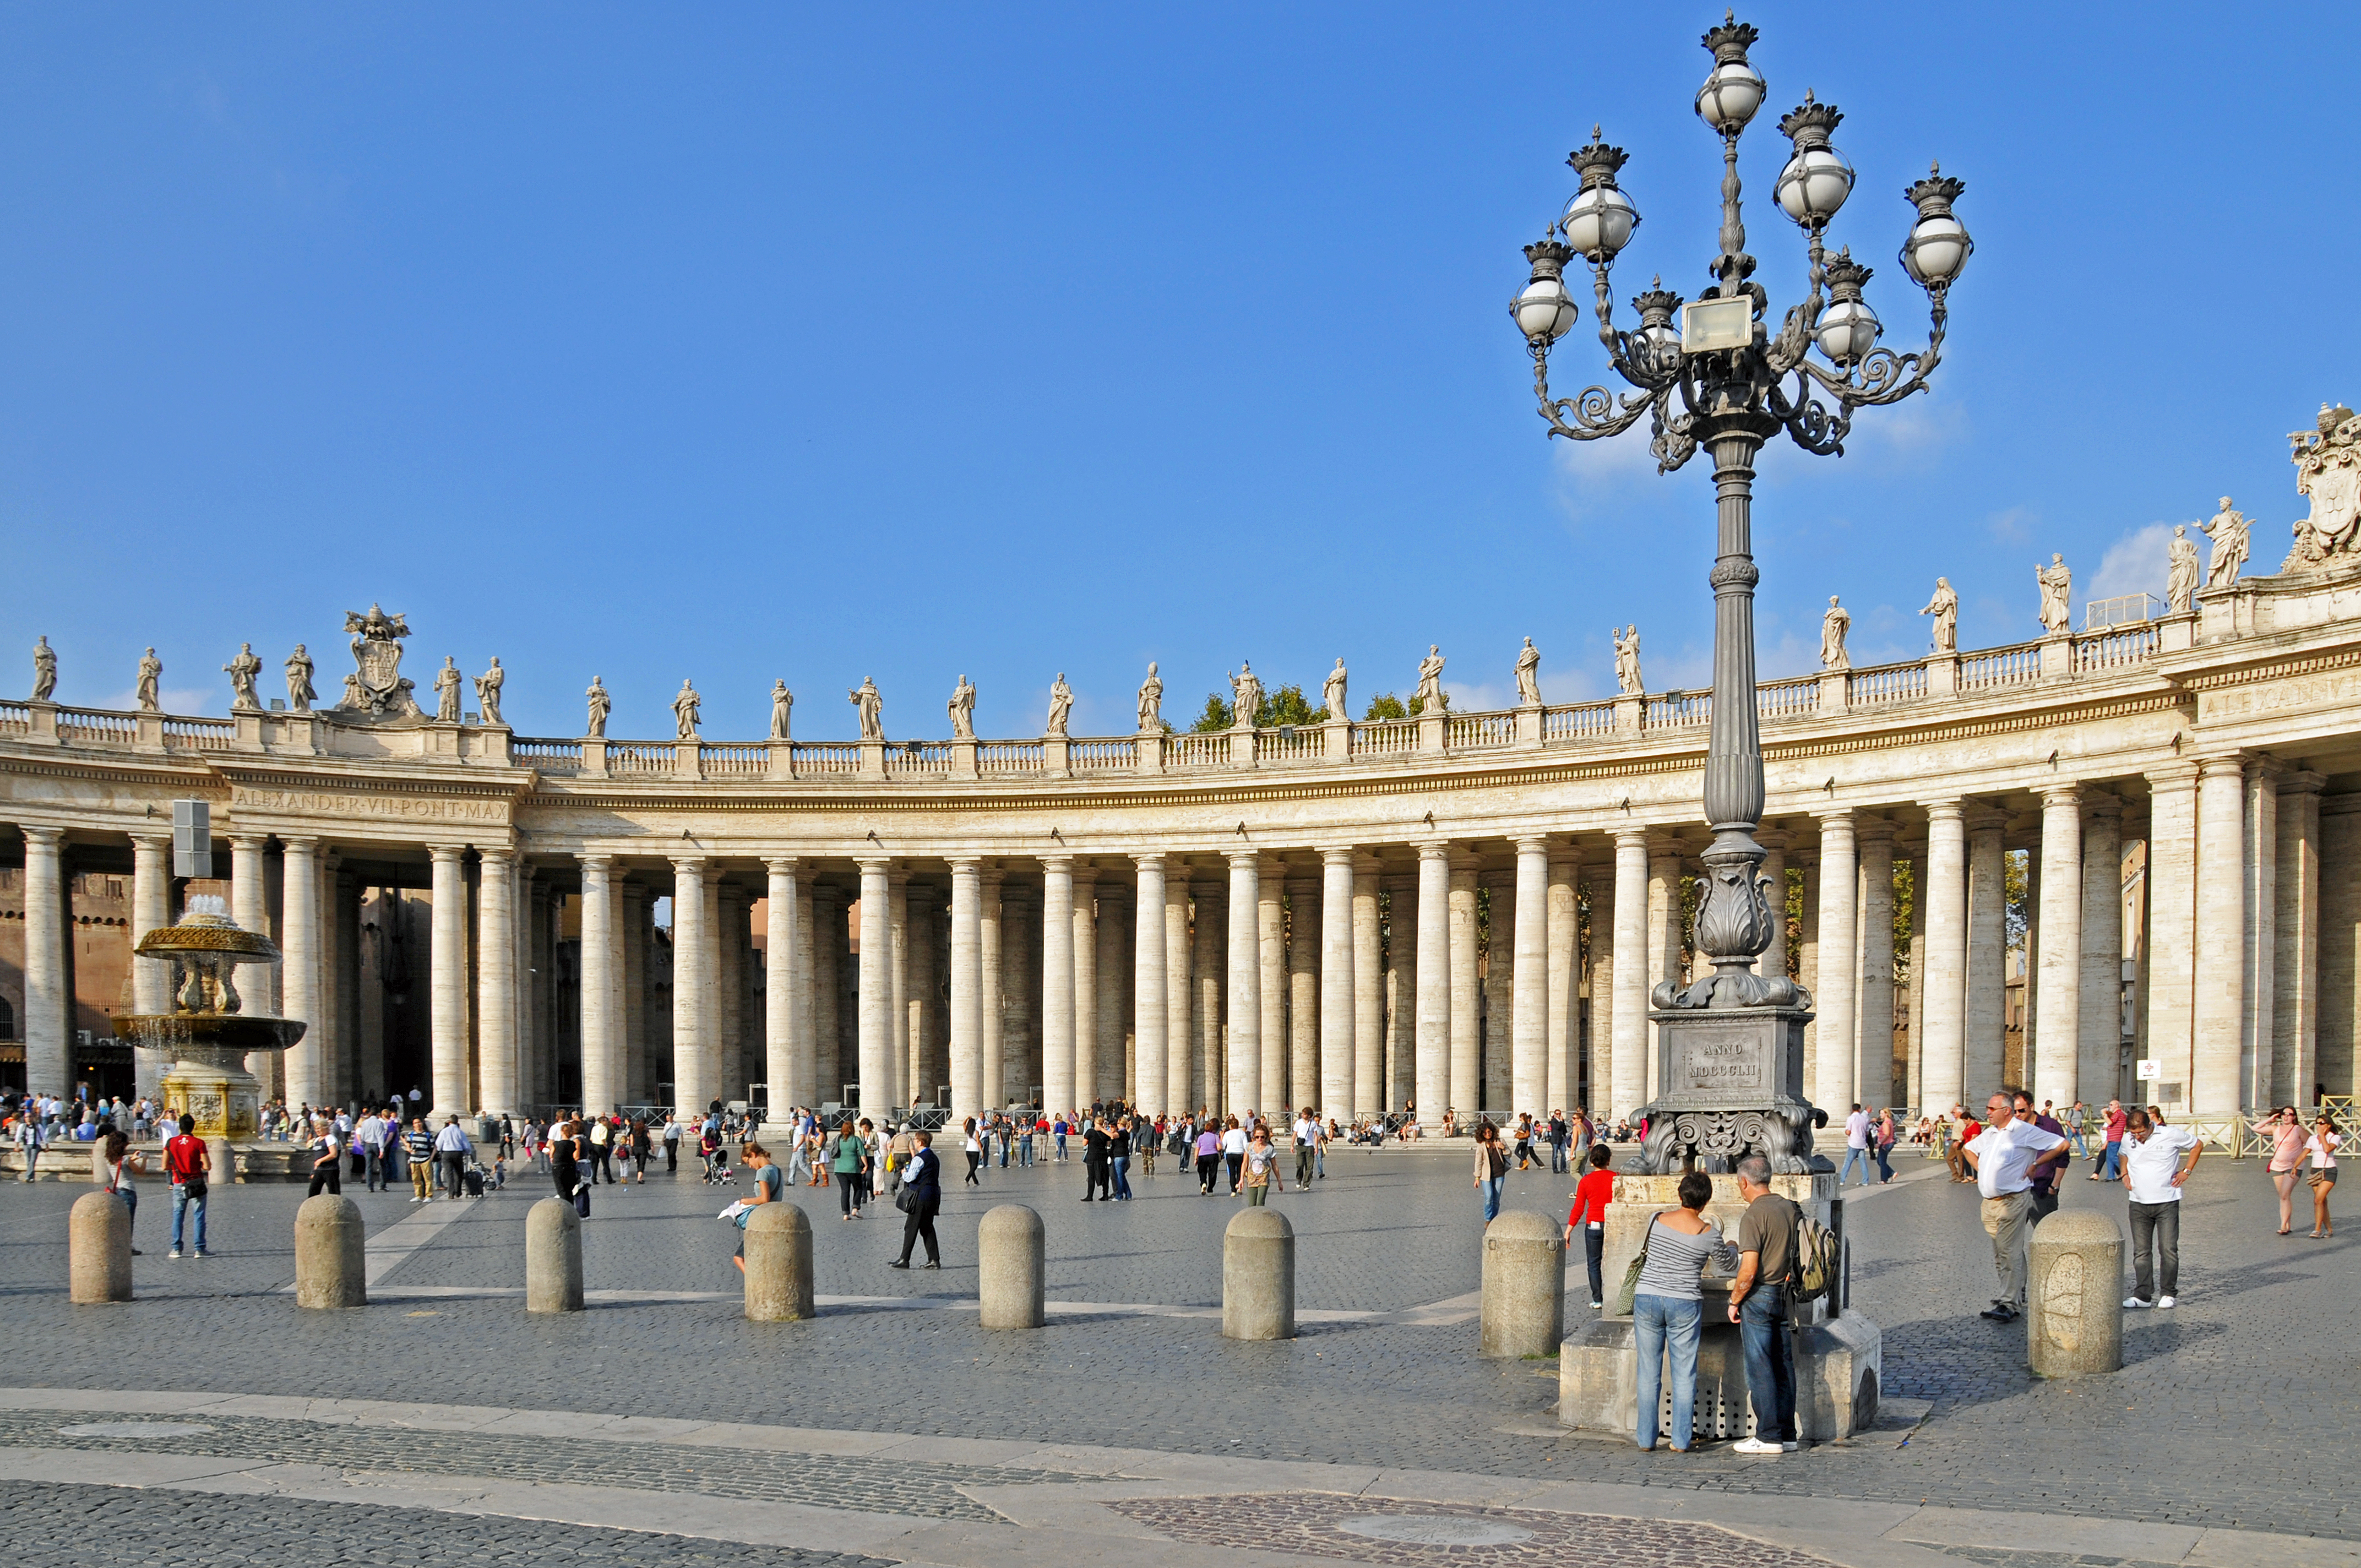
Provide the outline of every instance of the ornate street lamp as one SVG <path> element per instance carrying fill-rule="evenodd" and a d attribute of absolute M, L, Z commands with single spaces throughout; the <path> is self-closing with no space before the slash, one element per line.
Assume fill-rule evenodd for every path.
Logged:
<path fill-rule="evenodd" d="M 1609 273 L 1641 217 L 1616 181 L 1628 158 L 1598 135 L 1569 157 L 1579 188 L 1541 241 L 1525 248 L 1532 279 L 1510 310 L 1533 357 L 1539 410 L 1552 435 L 1584 441 L 1616 436 L 1648 416 L 1660 472 L 1671 473 L 1704 448 L 1712 458 L 1718 498 L 1713 705 L 1703 805 L 1712 832 L 1696 918 L 1695 950 L 1712 969 L 1685 988 L 1667 981 L 1654 991 L 1668 1067 L 1684 1019 L 1730 1042 L 1751 1033 L 1730 1010 L 1761 1010 L 1760 1048 L 1793 1058 L 1811 999 L 1787 977 L 1757 974 L 1755 961 L 1770 944 L 1774 916 L 1756 838 L 1765 795 L 1756 709 L 1750 498 L 1759 448 L 1783 430 L 1807 453 L 1839 455 L 1855 409 L 1894 402 L 1925 388 L 1944 342 L 1948 291 L 1973 247 L 1950 206 L 1965 187 L 1937 170 L 1905 192 L 1918 214 L 1900 252 L 1903 269 L 1928 293 L 1932 330 L 1925 350 L 1903 356 L 1875 345 L 1883 327 L 1862 296 L 1871 271 L 1845 252 L 1825 256 L 1823 234 L 1853 190 L 1854 171 L 1830 140 L 1842 114 L 1811 96 L 1778 122 L 1794 150 L 1773 188 L 1777 206 L 1804 231 L 1809 259 L 1809 295 L 1769 330 L 1770 302 L 1745 247 L 1737 154 L 1744 129 L 1767 99 L 1767 85 L 1747 59 L 1759 31 L 1730 17 L 1702 39 L 1715 64 L 1695 100 L 1697 115 L 1723 139 L 1721 253 L 1709 269 L 1715 282 L 1692 303 L 1658 286 L 1634 298 L 1638 330 L 1620 332 L 1613 323 Z M 1773 1093 L 1777 1081 L 1801 1085 L 1799 1066 L 1765 1060 L 1755 1117 L 1675 1118 L 1684 1107 L 1659 1097 L 1646 1168 L 1664 1170 L 1676 1154 L 1719 1160 L 1757 1146 L 1794 1170 L 1809 1146 L 1808 1113 L 1797 1090 Z M 1578 255 L 1592 269 L 1599 341 L 1629 393 L 1592 385 L 1572 399 L 1552 400 L 1547 380 L 1549 351 L 1578 314 L 1565 287 L 1564 267 Z M 1758 1124 L 1764 1114 L 1803 1127 L 1767 1131 Z"/>

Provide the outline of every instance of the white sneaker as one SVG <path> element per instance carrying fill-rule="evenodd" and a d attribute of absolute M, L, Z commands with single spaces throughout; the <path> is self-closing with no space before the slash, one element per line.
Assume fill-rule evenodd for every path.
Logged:
<path fill-rule="evenodd" d="M 2134 1296 L 2126 1298 L 2122 1304 L 2125 1309 L 2131 1310 L 2146 1309 L 2151 1306 L 2150 1302 Z M 2170 1299 L 2167 1298 L 2165 1302 L 2169 1303 Z"/>
<path fill-rule="evenodd" d="M 2168 1295 L 2159 1297 L 2154 1305 L 2160 1309 L 2170 1309 L 2177 1306 L 2177 1298 Z"/>
<path fill-rule="evenodd" d="M 1785 1451 L 1780 1442 L 1747 1438 L 1733 1444 L 1733 1452 L 1747 1454 L 1777 1454 Z"/>
<path fill-rule="evenodd" d="M 169 1252 L 168 1256 L 172 1259 L 180 1259 L 182 1255 L 181 1252 L 177 1248 Z"/>

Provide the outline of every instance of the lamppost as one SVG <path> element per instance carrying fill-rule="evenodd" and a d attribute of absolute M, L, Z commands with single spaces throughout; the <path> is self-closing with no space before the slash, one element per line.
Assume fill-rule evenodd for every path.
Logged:
<path fill-rule="evenodd" d="M 1861 295 L 1871 271 L 1844 251 L 1824 254 L 1824 233 L 1851 191 L 1855 173 L 1829 139 L 1842 115 L 1810 96 L 1778 122 L 1794 152 L 1773 185 L 1773 200 L 1806 236 L 1809 296 L 1787 311 L 1775 334 L 1768 328 L 1769 299 L 1744 248 L 1738 156 L 1742 132 L 1767 98 L 1767 85 L 1746 57 L 1759 31 L 1730 17 L 1703 37 L 1715 64 L 1695 100 L 1697 115 L 1723 139 L 1721 253 L 1709 269 L 1715 282 L 1694 302 L 1657 285 L 1633 298 L 1639 326 L 1621 332 L 1613 323 L 1609 272 L 1641 218 L 1616 180 L 1628 157 L 1598 136 L 1569 156 L 1580 187 L 1542 240 L 1525 247 L 1531 279 L 1510 309 L 1534 360 L 1536 397 L 1551 435 L 1583 441 L 1616 436 L 1648 416 L 1660 473 L 1672 473 L 1703 448 L 1712 456 L 1718 501 L 1713 696 L 1703 803 L 1713 835 L 1696 916 L 1695 951 L 1713 967 L 1686 988 L 1665 981 L 1653 993 L 1663 1034 L 1673 1035 L 1680 1011 L 1767 1010 L 1794 1014 L 1793 1058 L 1811 999 L 1792 980 L 1754 972 L 1773 932 L 1757 829 L 1765 796 L 1755 695 L 1751 497 L 1757 453 L 1780 432 L 1814 455 L 1839 455 L 1855 409 L 1893 403 L 1925 388 L 1944 342 L 1948 292 L 1973 247 L 1950 206 L 1965 187 L 1938 169 L 1905 192 L 1917 214 L 1900 252 L 1901 266 L 1928 294 L 1932 326 L 1927 348 L 1905 356 L 1875 346 L 1882 326 Z M 1563 279 L 1565 264 L 1578 255 L 1592 266 L 1598 337 L 1613 370 L 1635 390 L 1618 394 L 1600 385 L 1554 401 L 1547 381 L 1549 350 L 1581 314 Z M 1762 1138 L 1735 1124 L 1695 1123 L 1675 1142 L 1670 1118 L 1659 1116 L 1649 1141 L 1652 1167 L 1664 1169 L 1676 1146 L 1719 1157 Z M 1800 1061 L 1761 1064 L 1796 1089 L 1782 1097 L 1800 1102 Z"/>

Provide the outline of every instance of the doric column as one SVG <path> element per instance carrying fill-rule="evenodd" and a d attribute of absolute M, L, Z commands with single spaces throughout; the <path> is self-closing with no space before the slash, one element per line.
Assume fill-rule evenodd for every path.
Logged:
<path fill-rule="evenodd" d="M 2061 1111 L 2076 1098 L 2100 1103 L 2123 1089 L 2122 801 L 2113 795 L 2094 791 L 2085 796 L 2082 823 L 2080 955 L 2079 1060 L 2075 1096 L 2060 1100 L 2044 1088 L 2042 1097 L 2055 1100 Z"/>
<path fill-rule="evenodd" d="M 1805 1100 L 1812 1101 L 1817 1093 L 1819 1026 L 1817 1020 L 1817 994 L 1819 966 L 1818 919 L 1821 882 L 1817 846 L 1799 847 L 1793 856 L 1797 870 L 1799 885 L 1798 928 L 1796 938 L 1796 978 L 1815 997 L 1815 1014 L 1802 1032 L 1802 1078 Z"/>
<path fill-rule="evenodd" d="M 859 858 L 861 914 L 858 1015 L 860 1113 L 872 1119 L 882 1130 L 891 1108 L 894 1067 L 890 861 L 881 858 Z"/>
<path fill-rule="evenodd" d="M 1480 872 L 1478 883 L 1484 887 L 1489 914 L 1482 983 L 1482 1105 L 1488 1116 L 1499 1123 L 1520 1108 L 1513 1105 L 1513 1022 L 1516 1015 L 1514 950 L 1516 871 L 1513 858 L 1507 865 Z"/>
<path fill-rule="evenodd" d="M 1860 894 L 1858 919 L 1860 961 L 1856 1002 L 1855 1098 L 1873 1110 L 1894 1103 L 1893 1060 L 1894 981 L 1893 875 L 1894 829 L 1892 822 L 1872 817 L 1859 823 L 1856 829 Z"/>
<path fill-rule="evenodd" d="M 1043 1088 L 1045 1107 L 1052 1113 L 1075 1109 L 1074 1040 L 1075 1036 L 1074 957 L 1072 861 L 1070 856 L 1044 857 L 1043 957 Z"/>
<path fill-rule="evenodd" d="M 1509 1115 L 1528 1112 L 1543 1118 L 1549 1111 L 1548 848 L 1545 839 L 1532 837 L 1515 840 L 1513 926 L 1510 945 L 1514 1007 L 1508 1032 L 1511 1058 Z M 1496 903 L 1493 916 L 1494 954 L 1499 953 L 1500 910 Z"/>
<path fill-rule="evenodd" d="M 811 1103 L 810 1082 L 801 1070 L 803 1057 L 796 1036 L 797 1009 L 803 987 L 796 962 L 799 956 L 800 862 L 796 857 L 766 857 L 764 977 L 764 1069 L 771 1117 L 777 1120 L 789 1107 Z"/>
<path fill-rule="evenodd" d="M 1288 1028 L 1288 1102 L 1295 1111 L 1313 1105 L 1319 1099 L 1320 955 L 1322 950 L 1321 887 L 1318 880 L 1294 876 L 1286 882 L 1289 924 L 1287 960 L 1289 976 Z"/>
<path fill-rule="evenodd" d="M 2320 804 L 2324 779 L 2317 773 L 2295 772 L 2282 776 L 2278 784 L 2274 932 L 2272 1078 L 2267 1103 L 2314 1104 L 2319 1076 L 2317 1071 L 2320 994 L 2321 866 Z"/>
<path fill-rule="evenodd" d="M 610 870 L 609 881 L 614 894 L 616 938 L 620 958 L 610 969 L 615 980 L 616 998 L 611 1026 L 615 1064 L 611 1080 L 620 1094 L 638 1102 L 653 1102 L 658 1076 L 670 1077 L 670 1066 L 651 1062 L 647 980 L 653 938 L 652 891 Z"/>
<path fill-rule="evenodd" d="M 730 1055 L 725 1063 L 720 1000 L 722 982 L 719 951 L 725 929 L 720 906 L 722 871 L 709 862 L 703 875 L 703 920 L 699 940 L 686 948 L 697 967 L 700 1019 L 701 1073 L 708 1095 L 724 1099 L 731 1097 L 730 1064 L 735 1064 L 734 1043 L 729 1045 Z M 682 949 L 676 940 L 675 968 Z M 697 1108 L 702 1113 L 707 1106 L 701 1102 Z"/>
<path fill-rule="evenodd" d="M 610 856 L 603 854 L 581 855 L 581 898 L 578 1014 L 581 1057 L 581 1107 L 594 1114 L 606 1113 L 629 1091 L 621 1078 L 624 1057 L 613 1004 L 618 970 L 624 963 L 627 948 L 624 932 L 618 929 Z"/>
<path fill-rule="evenodd" d="M 1226 1108 L 1241 1115 L 1258 1105 L 1262 1080 L 1261 1003 L 1262 998 L 1259 852 L 1249 849 L 1226 851 L 1229 872 L 1227 970 L 1228 1026 L 1224 1047 Z"/>
<path fill-rule="evenodd" d="M 432 916 L 430 948 L 430 1083 L 434 1127 L 439 1129 L 445 1115 L 465 1114 L 470 1110 L 470 1075 L 467 1053 L 467 926 L 463 859 L 465 845 L 429 845 L 432 871 Z"/>
<path fill-rule="evenodd" d="M 751 902 L 742 889 L 726 883 L 717 886 L 714 946 L 720 1047 L 719 1051 L 720 1094 L 727 1102 L 744 1098 L 750 1086 L 750 1053 L 746 1001 L 748 963 L 751 956 Z"/>
<path fill-rule="evenodd" d="M 1858 862 L 1853 815 L 1848 808 L 1821 816 L 1821 849 L 1817 938 L 1818 1081 L 1813 1085 L 1811 1099 L 1833 1119 L 1841 1117 L 1858 1098 L 1853 1046 L 1857 1034 L 1858 932 L 1857 928 Z"/>
<path fill-rule="evenodd" d="M 1578 1103 L 1578 1066 L 1576 1044 L 1580 958 L 1578 878 L 1580 862 L 1574 853 L 1563 850 L 1550 855 L 1547 868 L 1545 1056 L 1547 1064 L 1545 1099 L 1548 1110 L 1569 1112 Z"/>
<path fill-rule="evenodd" d="M 704 1004 L 700 955 L 706 948 L 706 861 L 701 857 L 683 857 L 671 860 L 675 872 L 673 903 L 672 1048 L 671 1077 L 675 1107 L 685 1114 L 702 1118 L 717 1085 L 707 1074 L 705 1043 L 707 1010 Z"/>
<path fill-rule="evenodd" d="M 497 1113 L 518 1111 L 514 850 L 502 848 L 482 850 L 478 884 L 478 1039 L 481 1109 Z M 289 905 L 294 906 L 294 889 L 290 885 Z"/>
<path fill-rule="evenodd" d="M 133 832 L 134 865 L 131 943 L 134 948 L 150 931 L 171 925 L 171 836 L 170 832 Z M 135 957 L 131 959 L 133 1011 L 151 1015 L 171 1011 L 170 960 Z M 136 1095 L 152 1099 L 160 1092 L 160 1077 L 169 1061 L 160 1047 L 135 1047 Z"/>
<path fill-rule="evenodd" d="M 800 1088 L 792 1102 L 815 1107 L 834 1095 L 826 1091 L 819 1069 L 818 988 L 819 978 L 817 952 L 818 903 L 813 876 L 799 873 L 796 880 L 792 981 L 794 998 L 791 1024 L 792 1057 L 789 1079 Z"/>
<path fill-rule="evenodd" d="M 1587 963 L 1587 1038 L 1589 1088 L 1582 1102 L 1599 1120 L 1609 1116 L 1613 1091 L 1617 902 L 1613 843 L 1610 839 L 1606 862 L 1590 867 L 1587 880 L 1589 902 L 1589 933 Z"/>
<path fill-rule="evenodd" d="M 1481 861 L 1470 851 L 1454 851 L 1448 881 L 1448 980 L 1450 1002 L 1450 1073 L 1447 1108 L 1455 1110 L 1456 1125 L 1471 1126 L 1480 1112 L 1482 1100 L 1481 1002 L 1479 987 L 1477 879 Z"/>
<path fill-rule="evenodd" d="M 1190 889 L 1186 862 L 1177 862 L 1169 868 L 1164 885 L 1163 935 L 1166 968 L 1167 1045 L 1163 1094 L 1170 1113 L 1178 1114 L 1199 1108 L 1191 1099 L 1191 1059 L 1194 1055 L 1191 948 L 1190 929 Z"/>
<path fill-rule="evenodd" d="M 981 1091 L 987 1108 L 1001 1109 L 1014 1102 L 1007 1091 L 1005 1048 L 1005 959 L 1002 871 L 988 862 L 979 872 L 978 942 L 979 946 L 982 1081 Z"/>
<path fill-rule="evenodd" d="M 1274 1122 L 1284 1113 L 1289 1088 L 1286 1040 L 1288 1007 L 1288 987 L 1284 862 L 1273 856 L 1257 863 L 1256 894 L 1257 996 L 1257 1078 L 1250 1102 Z"/>
<path fill-rule="evenodd" d="M 1192 1053 L 1190 1104 L 1220 1110 L 1225 1094 L 1225 1076 L 1223 1061 L 1223 1018 L 1227 980 L 1224 959 L 1226 934 L 1226 887 L 1213 880 L 1192 883 Z"/>
<path fill-rule="evenodd" d="M 1353 850 L 1349 848 L 1331 848 L 1321 850 L 1323 867 L 1320 1073 L 1321 1096 L 1318 1104 L 1322 1117 L 1349 1118 L 1354 1097 L 1354 1035 Z"/>
<path fill-rule="evenodd" d="M 1677 982 L 1681 976 L 1683 934 L 1683 857 L 1679 841 L 1656 833 L 1650 836 L 1647 891 L 1647 995 L 1652 1003 L 1655 987 L 1668 980 Z M 1661 1055 L 1658 1026 L 1652 1018 L 1646 1029 L 1645 1090 L 1649 1103 L 1660 1094 Z"/>
<path fill-rule="evenodd" d="M 974 856 L 950 859 L 950 1124 L 956 1126 L 994 1108 L 984 1092 L 983 1047 L 982 882 L 981 861 Z"/>
<path fill-rule="evenodd" d="M 1964 1082 L 1968 935 L 1967 843 L 1964 805 L 1960 799 L 1927 801 L 1928 841 L 1924 875 L 1917 880 L 1916 915 L 1925 935 L 1923 972 L 1914 973 L 1913 983 L 1921 992 L 1921 1114 L 1945 1113 L 1969 1092 Z"/>
<path fill-rule="evenodd" d="M 849 1078 L 841 1059 L 841 959 L 847 918 L 842 896 L 839 889 L 814 883 L 811 894 L 811 1029 L 815 1096 L 819 1104 L 840 1103 L 844 1086 Z"/>
<path fill-rule="evenodd" d="M 1086 872 L 1074 887 L 1070 923 L 1073 960 L 1072 1011 L 1074 1022 L 1072 1072 L 1075 1108 L 1086 1111 L 1095 1100 L 1099 1054 L 1098 1025 L 1100 976 L 1098 959 L 1095 872 Z"/>
<path fill-rule="evenodd" d="M 1970 807 L 1966 814 L 1968 832 L 1968 942 L 1964 988 L 1964 1041 L 1961 1098 L 1971 1110 L 1981 1110 L 1981 1099 L 2001 1085 L 2004 1073 L 2004 1038 L 2007 978 L 2005 813 L 1996 808 Z"/>
<path fill-rule="evenodd" d="M 1376 1113 L 1383 1104 L 1384 1019 L 1382 944 L 1377 858 L 1372 854 L 1356 854 L 1352 863 L 1353 1014 L 1354 1022 L 1353 1083 L 1350 1111 L 1355 1117 Z"/>
<path fill-rule="evenodd" d="M 1611 1100 L 1601 1114 L 1610 1118 L 1627 1116 L 1647 1102 L 1649 1070 L 1649 976 L 1648 935 L 1650 861 L 1647 829 L 1635 827 L 1616 829 L 1612 927 L 1613 957 L 1612 985 Z"/>
<path fill-rule="evenodd" d="M 2079 1097 L 2081 927 L 2083 883 L 2081 791 L 2077 785 L 2066 784 L 2041 792 L 2039 934 L 2037 952 L 2034 1052 L 2027 1087 L 2037 1097 L 2067 1106 Z"/>
<path fill-rule="evenodd" d="M 1450 846 L 1445 840 L 1428 840 L 1418 844 L 1419 882 L 1417 904 L 1416 1022 L 1414 1109 L 1422 1129 L 1439 1129 L 1444 1109 L 1449 1105 L 1452 1076 L 1451 905 Z"/>
<path fill-rule="evenodd" d="M 909 1015 L 910 910 L 906 871 L 897 866 L 889 869 L 887 900 L 889 970 L 889 1097 L 881 1102 L 890 1106 L 911 1103 L 906 1095 L 912 1079 Z"/>
<path fill-rule="evenodd" d="M 1002 883 L 1001 961 L 1000 971 L 1003 1067 L 1012 1102 L 1032 1105 L 1040 1084 L 1038 1038 L 1035 1029 L 1034 1006 L 1038 988 L 1038 902 L 1029 887 Z"/>
<path fill-rule="evenodd" d="M 1126 1048 L 1126 981 L 1131 970 L 1126 946 L 1132 918 L 1127 901 L 1127 889 L 1110 879 L 1095 883 L 1095 1021 L 1091 1078 L 1084 1087 L 1093 1101 L 1127 1099 L 1125 1066 Z"/>
<path fill-rule="evenodd" d="M 934 894 L 930 888 L 915 884 L 906 889 L 906 998 L 903 1013 L 907 1058 L 904 1081 L 909 1105 L 936 1104 L 935 1095 L 944 1087 L 944 1069 L 934 1028 L 937 949 L 934 916 Z"/>
<path fill-rule="evenodd" d="M 2204 972 L 2194 986 L 2194 1060 L 2186 1107 L 2191 1114 L 2213 1116 L 2234 1115 L 2242 1110 L 2242 1028 L 2246 1015 L 2246 908 L 2245 904 L 2246 786 L 2244 760 L 2233 755 L 2202 760 L 2197 789 L 2196 927 L 2193 954 L 2205 956 Z"/>
<path fill-rule="evenodd" d="M 2268 1097 L 2275 1073 L 2271 1049 L 2275 1036 L 2277 871 L 2278 867 L 2278 784 L 2280 769 L 2274 763 L 2259 759 L 2247 762 L 2243 886 L 2246 933 L 2241 1054 L 2240 1102 L 2243 1107 L 2260 1107 Z"/>
<path fill-rule="evenodd" d="M 1414 869 L 1411 873 L 1391 875 L 1384 883 L 1389 900 L 1385 949 L 1387 1027 L 1383 1110 L 1396 1114 L 1414 1104 L 1418 996 L 1417 986 L 1420 921 L 1419 881 Z"/>
<path fill-rule="evenodd" d="M 61 858 L 63 829 L 26 825 L 25 911 L 25 1036 L 27 1089 L 63 1097 L 72 1092 L 71 1047 L 72 1008 L 67 954 L 69 909 Z M 257 883 L 259 876 L 260 840 L 252 840 Z"/>
<path fill-rule="evenodd" d="M 1167 1091 L 1169 1012 L 1167 996 L 1166 898 L 1164 860 L 1161 854 L 1140 854 L 1134 857 L 1138 871 L 1135 903 L 1134 979 L 1135 1094 L 1139 1111 L 1151 1116 L 1173 1113 Z"/>
<path fill-rule="evenodd" d="M 241 929 L 267 936 L 270 934 L 266 864 L 268 835 L 231 834 L 232 853 L 231 918 Z M 235 981 L 247 1012 L 278 1014 L 276 966 L 239 965 Z M 246 1058 L 246 1069 L 268 1085 L 269 1075 L 278 1061 L 270 1053 L 254 1053 Z M 55 1091 L 66 1092 L 71 1086 L 60 1078 Z M 71 1000 L 60 1017 L 71 1018 Z M 33 1065 L 28 1034 L 28 1069 Z"/>

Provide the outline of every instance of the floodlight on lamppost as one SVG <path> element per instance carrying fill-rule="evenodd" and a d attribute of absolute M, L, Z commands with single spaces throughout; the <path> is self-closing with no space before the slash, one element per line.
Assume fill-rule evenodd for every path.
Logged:
<path fill-rule="evenodd" d="M 1696 953 L 1712 968 L 1686 987 L 1667 981 L 1653 996 L 1658 1009 L 1802 1008 L 1810 998 L 1787 977 L 1758 975 L 1754 962 L 1772 939 L 1773 915 L 1756 838 L 1765 795 L 1754 687 L 1751 490 L 1760 447 L 1783 431 L 1807 453 L 1840 455 L 1855 410 L 1892 403 L 1925 389 L 1944 344 L 1948 292 L 1973 247 L 1951 206 L 1965 187 L 1937 170 L 1904 192 L 1917 214 L 1900 251 L 1902 269 L 1927 293 L 1932 323 L 1926 347 L 1905 355 L 1877 345 L 1883 328 L 1863 295 L 1872 271 L 1844 250 L 1827 255 L 1824 236 L 1854 190 L 1855 171 L 1832 141 L 1843 114 L 1811 94 L 1777 122 L 1793 150 L 1773 186 L 1776 206 L 1804 232 L 1809 291 L 1771 329 L 1771 303 L 1745 247 L 1738 156 L 1743 131 L 1769 99 L 1767 83 L 1747 57 L 1759 31 L 1730 16 L 1702 39 L 1715 64 L 1694 101 L 1697 115 L 1724 143 L 1719 254 L 1708 268 L 1713 281 L 1694 302 L 1657 284 L 1631 300 L 1641 323 L 1629 333 L 1615 325 L 1609 274 L 1642 220 L 1619 181 L 1629 157 L 1599 134 L 1569 156 L 1579 187 L 1541 240 L 1525 247 L 1531 279 L 1510 309 L 1533 360 L 1539 411 L 1552 435 L 1583 442 L 1619 435 L 1647 417 L 1660 473 L 1680 468 L 1703 447 L 1714 461 L 1719 545 L 1709 579 L 1716 598 L 1714 688 L 1703 804 L 1712 832 L 1696 919 Z M 1598 342 L 1628 392 L 1596 384 L 1568 399 L 1552 399 L 1547 377 L 1551 349 L 1574 327 L 1580 310 L 1565 287 L 1565 268 L 1578 257 L 1591 268 Z"/>

